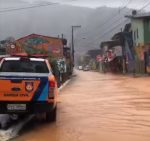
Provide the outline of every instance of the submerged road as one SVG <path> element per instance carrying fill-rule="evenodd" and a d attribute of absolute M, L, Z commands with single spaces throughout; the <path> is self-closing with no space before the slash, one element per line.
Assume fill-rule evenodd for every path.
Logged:
<path fill-rule="evenodd" d="M 56 123 L 46 124 L 35 121 L 30 122 L 16 139 L 12 139 L 15 141 L 150 141 L 150 78 L 135 78 L 127 76 L 123 76 L 108 74 L 100 74 L 96 72 L 90 72 L 76 71 L 76 76 L 74 76 L 70 83 L 62 90 L 59 96 L 58 109 L 58 115 Z"/>

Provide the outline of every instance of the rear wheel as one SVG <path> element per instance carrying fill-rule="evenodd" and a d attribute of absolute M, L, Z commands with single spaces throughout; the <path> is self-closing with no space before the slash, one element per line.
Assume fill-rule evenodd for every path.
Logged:
<path fill-rule="evenodd" d="M 48 112 L 46 112 L 46 122 L 52 122 L 56 121 L 57 109 L 57 107 L 55 107 L 52 111 Z"/>

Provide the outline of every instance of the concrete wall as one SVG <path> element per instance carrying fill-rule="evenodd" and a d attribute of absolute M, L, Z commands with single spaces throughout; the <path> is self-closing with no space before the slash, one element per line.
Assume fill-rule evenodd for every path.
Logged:
<path fill-rule="evenodd" d="M 132 32 L 133 40 L 133 44 L 135 51 L 135 73 L 145 73 L 145 69 L 144 56 L 144 49 L 145 39 L 144 32 L 145 34 L 144 30 L 145 32 L 144 25 L 144 20 L 142 19 L 132 19 Z"/>
<path fill-rule="evenodd" d="M 150 19 L 146 19 L 148 20 L 144 20 L 144 40 L 145 44 L 150 43 Z"/>
<path fill-rule="evenodd" d="M 144 44 L 144 25 L 143 20 L 139 19 L 132 19 L 131 23 L 132 21 L 132 33 L 134 46 L 137 47 L 139 44 L 142 45 Z"/>

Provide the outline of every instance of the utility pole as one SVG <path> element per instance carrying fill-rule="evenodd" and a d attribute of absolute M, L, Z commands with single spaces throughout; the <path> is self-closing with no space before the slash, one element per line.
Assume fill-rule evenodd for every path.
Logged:
<path fill-rule="evenodd" d="M 122 51 L 122 60 L 123 74 L 127 73 L 126 72 L 126 53 L 125 44 L 123 32 L 121 32 L 122 36 L 121 37 L 123 38 Z"/>
<path fill-rule="evenodd" d="M 63 43 L 64 38 L 64 34 L 61 34 L 62 41 Z M 64 42 L 63 44 L 63 50 L 64 48 Z"/>
<path fill-rule="evenodd" d="M 63 40 L 64 38 L 64 34 L 61 34 L 62 38 Z"/>
<path fill-rule="evenodd" d="M 74 45 L 74 29 L 77 28 L 81 28 L 81 25 L 74 25 L 76 26 L 72 26 L 72 56 L 73 66 L 74 68 L 74 52 L 75 54 Z"/>

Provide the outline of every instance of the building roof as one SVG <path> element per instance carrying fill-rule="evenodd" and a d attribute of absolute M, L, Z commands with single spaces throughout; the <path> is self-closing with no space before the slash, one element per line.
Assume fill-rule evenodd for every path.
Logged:
<path fill-rule="evenodd" d="M 146 13 L 142 13 L 133 15 L 126 15 L 125 17 L 133 19 L 150 19 L 150 12 Z"/>
<path fill-rule="evenodd" d="M 102 53 L 100 49 L 92 49 L 94 50 L 89 50 L 88 49 L 87 54 L 91 56 L 89 57 L 96 58 L 97 55 L 101 55 Z"/>
<path fill-rule="evenodd" d="M 34 37 L 38 37 L 36 36 L 40 37 L 49 38 L 61 41 L 63 45 L 67 45 L 67 39 L 63 38 L 63 39 L 58 37 L 54 37 L 48 36 L 37 34 L 32 34 L 25 36 L 18 39 L 15 41 L 19 41 L 18 42 L 24 39 L 32 37 L 30 38 Z"/>
<path fill-rule="evenodd" d="M 109 40 L 111 41 L 106 41 L 101 43 L 100 48 L 105 47 L 103 46 L 108 46 L 110 48 L 116 46 L 121 45 L 121 42 L 118 40 Z"/>
<path fill-rule="evenodd" d="M 17 39 L 17 41 L 19 41 L 25 38 L 31 37 L 38 36 L 49 38 L 58 39 L 56 40 L 61 40 L 62 42 L 62 39 L 61 38 L 48 36 L 37 34 L 32 34 L 25 36 L 21 38 Z"/>
<path fill-rule="evenodd" d="M 122 38 L 123 32 L 119 32 L 115 34 L 114 34 L 112 38 L 110 38 L 114 41 L 119 40 Z"/>

